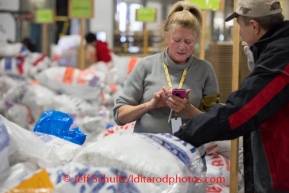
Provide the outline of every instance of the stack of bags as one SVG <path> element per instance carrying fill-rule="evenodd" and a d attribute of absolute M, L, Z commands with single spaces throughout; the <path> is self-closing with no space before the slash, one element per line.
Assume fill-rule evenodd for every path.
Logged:
<path fill-rule="evenodd" d="M 192 181 L 187 177 L 197 177 L 201 179 L 205 178 L 205 169 L 204 164 L 196 148 L 169 134 L 140 134 L 128 132 L 117 132 L 103 138 L 98 141 L 85 144 L 83 146 L 77 145 L 65 140 L 46 134 L 41 134 L 28 131 L 0 116 L 0 132 L 1 136 L 0 151 L 0 158 L 2 162 L 0 169 L 0 192 L 24 192 L 28 188 L 32 191 L 37 191 L 54 192 L 68 192 L 72 193 L 87 192 L 141 192 L 206 193 L 206 184 Z"/>

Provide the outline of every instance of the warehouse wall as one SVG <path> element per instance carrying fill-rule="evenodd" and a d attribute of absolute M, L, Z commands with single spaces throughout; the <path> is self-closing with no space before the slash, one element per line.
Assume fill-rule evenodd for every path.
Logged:
<path fill-rule="evenodd" d="M 89 30 L 92 32 L 104 31 L 106 33 L 107 43 L 108 41 L 110 47 L 113 47 L 113 34 L 114 28 L 113 30 L 114 15 L 114 11 L 115 1 L 113 0 L 95 0 L 94 3 L 94 18 L 89 20 Z"/>

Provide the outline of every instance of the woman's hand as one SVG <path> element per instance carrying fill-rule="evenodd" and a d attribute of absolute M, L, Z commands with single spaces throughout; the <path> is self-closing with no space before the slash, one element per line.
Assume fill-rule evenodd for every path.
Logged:
<path fill-rule="evenodd" d="M 164 87 L 158 92 L 154 93 L 154 95 L 152 99 L 148 102 L 146 106 L 150 110 L 157 108 L 161 108 L 162 107 L 167 106 L 167 102 L 166 100 L 167 96 L 165 90 L 164 92 Z"/>
<path fill-rule="evenodd" d="M 185 98 L 183 99 L 177 96 L 172 95 L 170 91 L 166 90 L 165 91 L 168 97 L 167 103 L 168 105 L 174 112 L 183 114 L 189 117 L 192 117 L 198 114 L 203 113 L 201 111 L 192 105 L 190 103 L 189 97 L 190 89 L 187 89 L 186 92 Z"/>
<path fill-rule="evenodd" d="M 187 89 L 186 92 L 185 98 L 183 99 L 177 96 L 172 95 L 171 91 L 165 90 L 166 93 L 168 97 L 167 103 L 170 108 L 175 112 L 179 113 L 186 114 L 190 111 L 191 107 L 191 103 L 190 105 L 188 94 L 190 93 L 190 89 Z"/>
<path fill-rule="evenodd" d="M 166 98 L 167 98 L 166 94 L 162 88 L 159 92 L 155 93 L 154 94 L 153 98 L 149 101 L 145 103 L 138 105 L 134 106 L 130 105 L 125 105 L 121 106 L 118 110 L 118 120 L 120 124 L 124 124 L 129 123 L 138 119 L 139 119 L 145 114 L 153 109 L 162 107 L 167 106 Z"/>

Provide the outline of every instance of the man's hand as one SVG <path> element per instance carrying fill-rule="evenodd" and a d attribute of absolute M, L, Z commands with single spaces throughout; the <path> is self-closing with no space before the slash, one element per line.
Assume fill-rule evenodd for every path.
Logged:
<path fill-rule="evenodd" d="M 252 72 L 254 70 L 255 66 L 254 61 L 253 54 L 249 47 L 250 46 L 244 46 L 244 52 L 247 58 L 247 64 L 250 72 Z"/>

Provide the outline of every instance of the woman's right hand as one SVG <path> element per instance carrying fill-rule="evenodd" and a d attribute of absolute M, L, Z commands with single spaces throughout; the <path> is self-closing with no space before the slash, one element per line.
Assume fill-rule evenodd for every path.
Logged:
<path fill-rule="evenodd" d="M 147 103 L 147 106 L 149 110 L 152 110 L 156 108 L 160 108 L 166 106 L 167 106 L 167 100 L 166 102 L 167 95 L 164 89 L 164 86 L 161 90 L 155 93 L 154 94 L 153 98 Z"/>
<path fill-rule="evenodd" d="M 156 92 L 151 100 L 145 103 L 138 105 L 134 106 L 130 105 L 125 105 L 121 106 L 118 110 L 118 119 L 119 123 L 125 125 L 123 124 L 129 123 L 136 120 L 140 118 L 146 113 L 154 109 L 159 108 L 166 106 L 167 106 L 166 98 L 167 98 L 166 92 L 162 89 L 160 91 Z"/>

